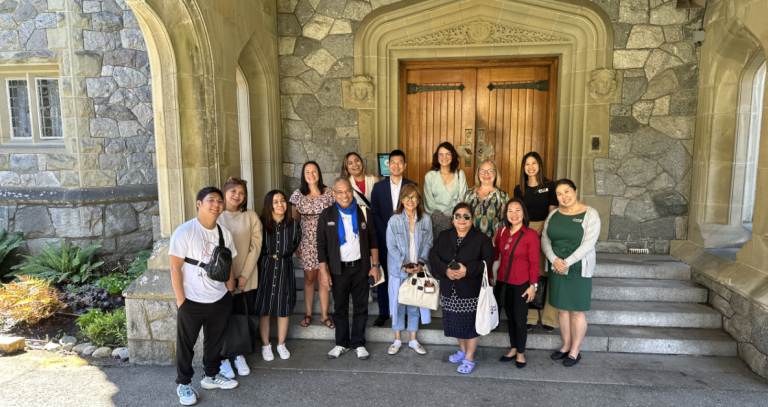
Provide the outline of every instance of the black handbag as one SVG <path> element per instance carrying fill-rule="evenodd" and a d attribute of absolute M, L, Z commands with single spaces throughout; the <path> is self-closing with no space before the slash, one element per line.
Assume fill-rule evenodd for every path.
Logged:
<path fill-rule="evenodd" d="M 231 314 L 229 318 L 229 323 L 220 355 L 223 358 L 229 358 L 244 355 L 248 355 L 254 353 L 256 349 L 255 344 L 256 337 L 258 334 L 259 321 L 260 319 L 257 315 L 248 315 L 248 304 L 245 304 L 245 314 Z M 242 294 L 243 302 L 246 302 L 246 297 Z"/>
<path fill-rule="evenodd" d="M 207 277 L 214 281 L 225 282 L 229 281 L 232 265 L 232 252 L 226 247 L 222 231 L 220 225 L 217 224 L 219 239 L 219 244 L 212 251 L 210 262 L 206 264 L 201 261 L 196 260 L 186 257 L 184 259 L 186 263 L 199 267 L 206 271 Z"/>
<path fill-rule="evenodd" d="M 529 308 L 532 309 L 542 310 L 546 304 L 546 294 L 548 282 L 548 277 L 540 275 L 538 281 L 538 288 L 535 293 L 534 299 L 529 303 Z"/>

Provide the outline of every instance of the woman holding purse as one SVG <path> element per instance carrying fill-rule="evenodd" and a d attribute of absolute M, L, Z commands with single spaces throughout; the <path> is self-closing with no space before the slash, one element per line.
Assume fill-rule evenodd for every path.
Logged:
<path fill-rule="evenodd" d="M 492 240 L 473 226 L 472 207 L 465 203 L 459 203 L 454 207 L 452 216 L 454 227 L 440 233 L 431 250 L 429 258 L 432 272 L 440 279 L 441 302 L 445 336 L 458 338 L 460 350 L 448 358 L 451 363 L 461 363 L 456 372 L 464 374 L 471 373 L 475 365 L 474 356 L 479 339 L 476 329 L 477 307 L 486 268 L 493 266 L 494 250 Z"/>
<path fill-rule="evenodd" d="M 388 288 L 390 303 L 390 314 L 392 318 L 392 326 L 395 332 L 395 342 L 389 347 L 388 354 L 393 355 L 397 354 L 402 345 L 401 332 L 405 327 L 405 315 L 408 314 L 409 347 L 422 356 L 427 353 L 425 348 L 417 341 L 416 336 L 420 316 L 422 322 L 426 324 L 431 322 L 431 310 L 411 305 L 400 304 L 398 300 L 400 288 L 403 282 L 408 279 L 409 275 L 421 273 L 428 257 L 433 241 L 431 219 L 424 211 L 418 187 L 414 184 L 406 184 L 401 187 L 398 205 L 388 223 L 386 234 L 388 253 L 388 269 L 389 273 Z M 435 296 L 440 294 L 435 292 Z"/>
<path fill-rule="evenodd" d="M 518 198 L 513 198 L 504 207 L 504 225 L 497 234 L 495 242 L 495 256 L 494 271 L 499 265 L 497 274 L 498 286 L 505 287 L 505 309 L 508 320 L 508 328 L 511 346 L 511 350 L 505 355 L 501 357 L 500 361 L 505 362 L 516 360 L 516 368 L 525 368 L 526 360 L 524 355 L 527 338 L 526 322 L 529 308 L 528 304 L 532 301 L 538 288 L 540 243 L 538 235 L 535 230 L 528 228 L 528 214 L 523 201 Z"/>

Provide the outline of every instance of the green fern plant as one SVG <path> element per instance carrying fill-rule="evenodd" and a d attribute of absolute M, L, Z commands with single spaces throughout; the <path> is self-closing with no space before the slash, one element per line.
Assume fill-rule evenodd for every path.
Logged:
<path fill-rule="evenodd" d="M 95 252 L 102 246 L 96 243 L 84 249 L 65 242 L 59 249 L 47 242 L 47 249 L 42 249 L 42 254 L 37 256 L 23 256 L 28 262 L 11 267 L 15 271 L 10 275 L 28 275 L 51 280 L 55 283 L 61 283 L 86 284 L 93 276 L 93 270 L 103 264 L 103 262 L 91 263 Z"/>
<path fill-rule="evenodd" d="M 0 233 L 0 278 L 5 274 L 5 270 L 8 270 L 8 267 L 3 267 L 3 263 L 5 262 L 6 258 L 10 261 L 12 257 L 7 257 L 12 251 L 16 249 L 24 242 L 22 233 L 18 232 L 9 236 L 7 230 L 3 229 Z"/>

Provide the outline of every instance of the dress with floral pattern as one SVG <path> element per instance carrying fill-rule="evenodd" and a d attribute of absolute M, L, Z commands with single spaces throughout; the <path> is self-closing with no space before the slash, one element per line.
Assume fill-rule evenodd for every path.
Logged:
<path fill-rule="evenodd" d="M 326 187 L 325 193 L 318 197 L 312 198 L 308 198 L 302 194 L 299 190 L 294 191 L 289 200 L 296 208 L 301 215 L 301 225 L 302 239 L 300 245 L 301 254 L 300 263 L 303 270 L 314 270 L 319 269 L 319 265 L 317 247 L 317 223 L 321 212 L 326 208 L 332 205 L 335 201 L 331 187 Z"/>
<path fill-rule="evenodd" d="M 502 226 L 504 214 L 502 213 L 504 206 L 509 199 L 508 195 L 505 191 L 498 189 L 488 194 L 484 199 L 480 199 L 478 195 L 473 189 L 468 189 L 461 201 L 468 204 L 473 208 L 474 226 L 483 233 L 492 238 L 496 230 Z"/>

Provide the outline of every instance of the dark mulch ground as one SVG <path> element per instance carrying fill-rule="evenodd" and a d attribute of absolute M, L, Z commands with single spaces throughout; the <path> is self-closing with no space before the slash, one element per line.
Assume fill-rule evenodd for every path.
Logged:
<path fill-rule="evenodd" d="M 60 338 L 64 336 L 75 336 L 80 330 L 76 323 L 77 317 L 58 314 L 55 314 L 51 317 L 43 320 L 33 325 L 29 325 L 22 322 L 17 324 L 14 320 L 8 319 L 4 320 L 0 319 L 0 336 L 12 336 L 23 337 L 27 339 L 37 339 L 44 340 L 54 338 Z"/>

